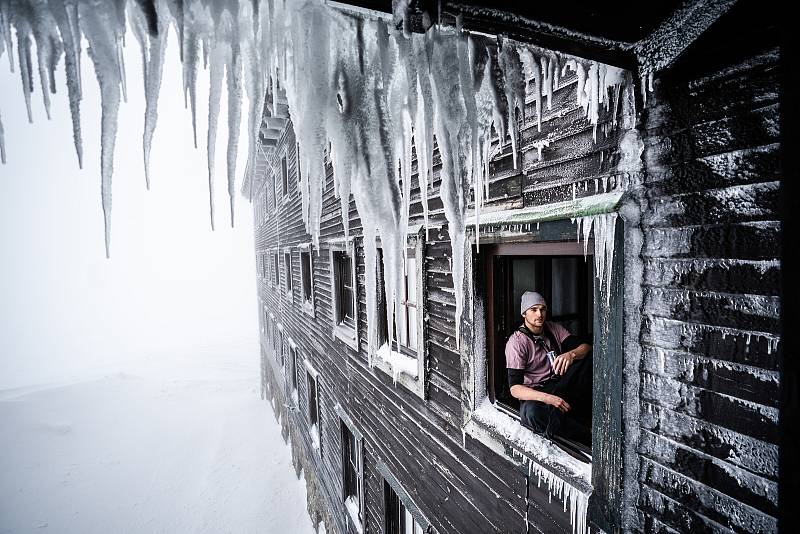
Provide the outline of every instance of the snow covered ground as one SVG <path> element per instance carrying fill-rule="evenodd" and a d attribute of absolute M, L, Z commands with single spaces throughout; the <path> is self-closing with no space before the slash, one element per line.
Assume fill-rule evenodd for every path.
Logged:
<path fill-rule="evenodd" d="M 169 532 L 314 533 L 306 508 L 305 482 L 295 477 L 289 447 L 283 443 L 278 426 L 268 404 L 260 400 L 256 361 L 252 365 L 232 363 L 224 358 L 205 355 L 200 357 L 150 358 L 86 380 L 0 390 L 0 532 L 117 533 Z"/>

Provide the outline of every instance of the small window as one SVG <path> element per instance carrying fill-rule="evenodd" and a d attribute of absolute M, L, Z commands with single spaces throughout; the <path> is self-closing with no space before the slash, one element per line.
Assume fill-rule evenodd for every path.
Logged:
<path fill-rule="evenodd" d="M 345 243 L 332 243 L 330 256 L 332 279 L 333 321 L 334 335 L 355 350 L 358 349 L 356 326 L 356 311 L 355 266 L 354 255 L 348 248 L 353 250 L 352 241 L 349 248 Z"/>
<path fill-rule="evenodd" d="M 522 293 L 535 290 L 543 296 L 547 304 L 547 321 L 566 329 L 570 343 L 592 342 L 596 301 L 592 255 L 585 257 L 582 244 L 574 242 L 550 242 L 546 243 L 492 244 L 482 245 L 477 265 L 481 265 L 481 285 L 485 292 L 485 314 L 488 382 L 487 391 L 495 406 L 517 418 L 521 402 L 511 395 L 506 364 L 505 348 L 509 339 L 522 325 L 520 305 Z M 591 453 L 592 410 L 591 397 L 582 396 L 579 405 L 570 401 L 572 408 L 566 416 L 577 438 L 573 439 L 580 453 L 588 460 Z M 544 344 L 560 346 L 551 333 Z M 588 387 L 591 392 L 591 367 L 589 367 Z"/>
<path fill-rule="evenodd" d="M 291 252 L 287 250 L 284 253 L 284 270 L 286 282 L 286 289 L 287 293 L 291 293 L 293 286 L 292 273 L 291 256 Z"/>
<path fill-rule="evenodd" d="M 297 356 L 297 348 L 290 345 L 290 357 L 292 369 L 291 370 L 291 382 L 292 390 L 296 392 L 298 387 L 298 379 Z"/>
<path fill-rule="evenodd" d="M 280 287 L 280 280 L 279 257 L 277 251 L 276 253 L 273 253 L 273 275 L 274 273 L 273 279 L 273 283 L 276 288 Z"/>
<path fill-rule="evenodd" d="M 321 439 L 321 429 L 319 403 L 319 392 L 316 374 L 308 368 L 306 373 L 308 389 L 308 413 L 312 443 L 320 451 Z M 310 366 L 307 364 L 307 368 Z"/>
<path fill-rule="evenodd" d="M 402 278 L 402 287 L 398 288 L 399 292 L 399 298 L 398 307 L 400 314 L 396 319 L 391 338 L 391 349 L 405 354 L 415 356 L 418 348 L 418 311 L 419 303 L 416 250 L 412 248 L 407 249 L 406 268 Z M 378 279 L 379 307 L 378 322 L 379 320 L 378 335 L 379 346 L 389 343 L 389 330 L 387 322 L 387 305 L 388 299 L 384 291 L 385 273 L 382 249 L 378 249 L 378 266 L 379 270 Z"/>
<path fill-rule="evenodd" d="M 426 530 L 420 522 L 412 515 L 387 481 L 384 481 L 384 498 L 386 515 L 385 520 L 385 534 L 425 534 Z"/>
<path fill-rule="evenodd" d="M 338 324 L 342 324 L 351 328 L 355 328 L 355 293 L 353 285 L 353 273 L 351 257 L 344 251 L 333 252 L 334 280 L 334 287 L 336 302 L 336 314 L 335 319 Z"/>
<path fill-rule="evenodd" d="M 374 350 L 371 365 L 392 376 L 394 385 L 400 384 L 416 394 L 421 398 L 425 399 L 426 375 L 425 325 L 422 314 L 425 274 L 423 268 L 423 261 L 425 248 L 423 233 L 411 232 L 408 237 L 404 272 L 400 273 L 397 290 L 397 309 L 391 309 L 385 289 L 386 270 L 385 251 L 378 247 L 377 255 L 376 278 L 377 318 L 375 327 L 378 346 Z M 402 259 L 398 261 L 402 269 L 403 264 Z"/>
<path fill-rule="evenodd" d="M 301 267 L 301 279 L 302 299 L 303 309 L 313 315 L 314 308 L 313 281 L 313 273 L 312 254 L 310 244 L 300 251 Z"/>
<path fill-rule="evenodd" d="M 271 180 L 270 179 L 271 185 L 271 189 L 273 204 L 273 208 L 277 208 L 277 188 L 276 181 L 277 179 L 274 173 L 275 172 L 270 172 Z"/>
<path fill-rule="evenodd" d="M 281 160 L 281 174 L 283 190 L 283 195 L 284 197 L 288 195 L 289 182 L 288 177 L 288 170 L 287 157 L 285 152 Z"/>
<path fill-rule="evenodd" d="M 277 331 L 275 338 L 275 352 L 276 358 L 280 362 L 282 370 L 284 366 L 284 355 L 283 338 L 283 334 L 282 330 L 280 326 L 278 326 Z"/>
<path fill-rule="evenodd" d="M 351 518 L 358 528 L 363 528 L 364 518 L 363 460 L 363 450 L 361 437 L 354 434 L 348 427 L 346 423 L 342 420 L 342 442 L 343 480 L 344 498 L 345 506 Z"/>

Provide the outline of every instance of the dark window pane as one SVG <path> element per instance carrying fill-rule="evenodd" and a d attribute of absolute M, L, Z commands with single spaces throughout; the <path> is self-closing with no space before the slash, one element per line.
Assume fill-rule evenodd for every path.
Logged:
<path fill-rule="evenodd" d="M 296 349 L 292 348 L 290 350 L 291 358 L 292 372 L 291 376 L 292 380 L 292 386 L 293 390 L 297 390 L 298 381 L 297 376 L 298 371 L 297 368 L 297 353 Z"/>
<path fill-rule="evenodd" d="M 311 255 L 310 251 L 301 252 L 301 267 L 303 296 L 304 300 L 311 301 L 312 287 L 312 279 L 311 275 L 312 271 L 311 259 Z"/>
<path fill-rule="evenodd" d="M 283 190 L 283 194 L 284 196 L 288 194 L 288 172 L 287 159 L 285 155 L 284 155 L 281 161 L 281 170 Z"/>
<path fill-rule="evenodd" d="M 337 323 L 343 323 L 352 328 L 355 324 L 354 293 L 352 279 L 352 265 L 351 258 L 345 251 L 337 251 L 333 253 L 334 265 L 334 279 L 337 302 L 336 319 Z"/>
<path fill-rule="evenodd" d="M 287 251 L 284 255 L 285 276 L 286 280 L 287 291 L 292 291 L 292 282 L 291 259 L 291 253 Z"/>
<path fill-rule="evenodd" d="M 385 530 L 386 534 L 402 534 L 403 524 L 403 519 L 405 510 L 396 494 L 388 483 L 384 481 L 384 493 L 385 511 L 386 515 L 385 520 Z"/>
<path fill-rule="evenodd" d="M 318 420 L 317 391 L 317 386 L 316 381 L 310 373 L 307 372 L 309 417 L 312 425 L 317 424 Z"/>

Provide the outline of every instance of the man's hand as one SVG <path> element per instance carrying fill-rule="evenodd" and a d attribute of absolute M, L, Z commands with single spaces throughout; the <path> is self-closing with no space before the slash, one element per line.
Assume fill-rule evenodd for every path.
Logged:
<path fill-rule="evenodd" d="M 569 404 L 565 400 L 560 397 L 548 393 L 544 402 L 557 408 L 564 413 L 568 412 L 571 408 Z"/>
<path fill-rule="evenodd" d="M 575 359 L 575 355 L 574 351 L 570 351 L 559 355 L 554 359 L 553 363 L 553 367 L 555 374 L 559 375 L 563 375 Z"/>

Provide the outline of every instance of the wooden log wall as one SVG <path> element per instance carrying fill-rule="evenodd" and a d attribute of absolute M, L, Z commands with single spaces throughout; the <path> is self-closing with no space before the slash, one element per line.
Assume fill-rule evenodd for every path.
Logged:
<path fill-rule="evenodd" d="M 777 512 L 780 321 L 780 218 L 778 208 L 781 152 L 778 99 L 780 53 L 777 48 L 777 35 L 756 9 L 734 11 L 722 25 L 697 42 L 676 67 L 657 79 L 643 118 L 648 210 L 642 215 L 644 261 L 640 439 L 638 445 L 640 490 L 637 505 L 642 529 L 653 532 L 698 531 L 774 532 Z"/>

